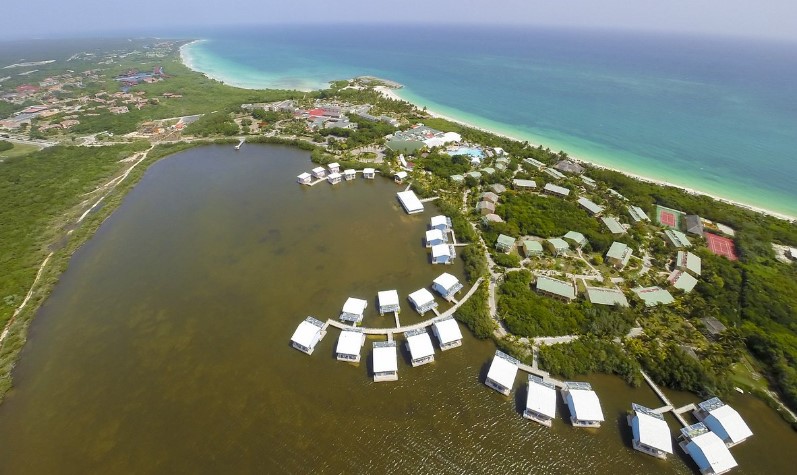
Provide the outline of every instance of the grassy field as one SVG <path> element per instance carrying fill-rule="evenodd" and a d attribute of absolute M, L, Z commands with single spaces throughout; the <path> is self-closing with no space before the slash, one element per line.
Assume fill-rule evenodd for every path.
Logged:
<path fill-rule="evenodd" d="M 13 149 L 0 152 L 0 161 L 4 161 L 10 159 L 24 156 L 37 151 L 41 148 L 36 146 L 27 144 L 19 144 L 15 143 Z"/>

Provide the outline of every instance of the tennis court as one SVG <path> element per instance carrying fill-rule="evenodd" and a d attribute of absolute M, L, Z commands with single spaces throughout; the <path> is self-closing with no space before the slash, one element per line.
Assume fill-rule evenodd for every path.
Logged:
<path fill-rule="evenodd" d="M 683 212 L 657 205 L 656 208 L 656 214 L 659 224 L 675 229 L 680 229 L 680 222 L 683 214 Z"/>
<path fill-rule="evenodd" d="M 730 260 L 734 261 L 738 260 L 735 250 L 734 242 L 728 238 L 722 237 L 709 233 L 705 233 L 705 236 L 709 250 L 716 255 L 724 256 Z"/>

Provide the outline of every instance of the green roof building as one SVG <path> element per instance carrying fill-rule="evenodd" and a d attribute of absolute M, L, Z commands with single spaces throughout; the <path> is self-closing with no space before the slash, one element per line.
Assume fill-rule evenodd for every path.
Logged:
<path fill-rule="evenodd" d="M 625 234 L 626 230 L 616 218 L 609 216 L 600 218 L 600 219 L 613 235 L 620 235 Z"/>
<path fill-rule="evenodd" d="M 553 238 L 546 241 L 548 249 L 555 255 L 555 257 L 569 250 L 569 244 L 561 238 Z"/>
<path fill-rule="evenodd" d="M 573 301 L 576 297 L 575 288 L 572 283 L 562 281 L 544 276 L 540 276 L 537 278 L 536 287 L 537 291 L 545 295 L 567 301 Z"/>
<path fill-rule="evenodd" d="M 683 232 L 676 230 L 672 229 L 668 229 L 664 232 L 666 240 L 674 247 L 677 248 L 687 248 L 693 246 L 686 236 Z"/>
<path fill-rule="evenodd" d="M 587 239 L 582 233 L 574 231 L 570 231 L 565 234 L 563 238 L 572 242 L 579 248 L 585 246 L 587 243 Z"/>
<path fill-rule="evenodd" d="M 618 269 L 622 269 L 629 262 L 632 252 L 626 244 L 614 241 L 612 244 L 606 254 L 606 261 Z"/>
<path fill-rule="evenodd" d="M 528 239 L 522 241 L 522 244 L 525 256 L 528 257 L 541 255 L 543 252 L 543 248 L 542 244 L 538 241 Z"/>
<path fill-rule="evenodd" d="M 655 306 L 659 304 L 667 305 L 673 303 L 674 299 L 668 291 L 659 287 L 640 287 L 632 289 L 632 290 L 644 303 L 647 307 Z"/>
<path fill-rule="evenodd" d="M 687 272 L 680 270 L 675 270 L 669 275 L 668 280 L 675 288 L 683 291 L 687 293 L 691 292 L 697 284 L 698 280 L 693 276 Z"/>
<path fill-rule="evenodd" d="M 496 245 L 496 249 L 503 252 L 507 253 L 511 251 L 514 246 L 515 242 L 515 238 L 501 234 L 497 237 Z"/>
<path fill-rule="evenodd" d="M 611 306 L 618 305 L 624 307 L 628 307 L 629 305 L 627 299 L 621 290 L 593 287 L 587 287 L 586 290 L 588 300 L 593 304 Z"/>
<path fill-rule="evenodd" d="M 680 270 L 687 271 L 695 277 L 700 277 L 702 269 L 701 258 L 690 252 L 686 251 L 678 251 L 676 259 L 676 267 Z"/>

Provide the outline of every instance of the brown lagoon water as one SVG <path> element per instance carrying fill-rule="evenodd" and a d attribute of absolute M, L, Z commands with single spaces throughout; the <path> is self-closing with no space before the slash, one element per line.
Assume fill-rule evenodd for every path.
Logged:
<path fill-rule="evenodd" d="M 467 335 L 461 348 L 438 354 L 434 364 L 412 369 L 402 352 L 398 382 L 373 384 L 366 359 L 357 367 L 332 358 L 338 332 L 332 328 L 311 357 L 290 348 L 287 341 L 304 316 L 335 317 L 348 295 L 369 299 L 367 326 L 389 326 L 391 319 L 374 313 L 376 291 L 397 288 L 403 297 L 402 324 L 421 320 L 406 303 L 406 294 L 430 283 L 443 269 L 461 276 L 460 264 L 443 268 L 429 264 L 421 240 L 433 207 L 422 215 L 406 216 L 395 199 L 396 185 L 385 179 L 301 188 L 293 182 L 297 173 L 312 168 L 305 152 L 285 147 L 245 145 L 237 154 L 230 146 L 212 146 L 184 152 L 155 164 L 119 208 L 77 255 L 30 328 L 30 338 L 15 372 L 15 388 L 0 407 L 0 474 L 163 473 L 474 473 L 692 473 L 694 468 L 678 454 L 663 462 L 631 450 L 625 412 L 633 401 L 656 407 L 659 403 L 649 388 L 633 389 L 611 376 L 588 377 L 600 396 L 607 421 L 600 430 L 574 429 L 560 419 L 548 430 L 519 416 L 525 401 L 524 375 L 520 372 L 512 398 L 505 398 L 481 384 L 495 347 Z M 734 473 L 791 473 L 797 461 L 797 436 L 767 407 L 753 398 L 738 396 L 732 401 L 757 435 L 732 451 L 742 467 Z M 677 394 L 678 400 L 695 401 L 693 396 Z M 362 354 L 370 356 L 370 341 Z"/>

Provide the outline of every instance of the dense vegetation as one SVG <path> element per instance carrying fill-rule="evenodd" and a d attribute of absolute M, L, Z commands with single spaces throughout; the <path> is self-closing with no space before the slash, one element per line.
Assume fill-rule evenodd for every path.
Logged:
<path fill-rule="evenodd" d="M 369 121 L 351 113 L 349 120 L 353 123 L 359 124 L 356 129 L 331 128 L 320 129 L 319 134 L 322 136 L 333 136 L 342 138 L 346 138 L 345 145 L 345 149 L 353 149 L 377 142 L 382 141 L 384 136 L 391 134 L 398 129 L 384 122 Z"/>
<path fill-rule="evenodd" d="M 494 320 L 490 317 L 487 301 L 488 299 L 488 286 L 487 282 L 483 282 L 470 298 L 469 300 L 462 304 L 455 314 L 456 319 L 466 324 L 476 337 L 482 339 L 491 337 L 495 328 Z"/>
<path fill-rule="evenodd" d="M 468 282 L 472 284 L 480 277 L 485 275 L 488 273 L 487 262 L 483 252 L 477 244 L 472 244 L 462 248 L 459 252 L 459 256 L 463 261 L 465 275 Z"/>
<path fill-rule="evenodd" d="M 10 150 L 14 147 L 13 143 L 4 140 L 0 140 L 0 152 Z"/>
<path fill-rule="evenodd" d="M 239 127 L 234 121 L 230 113 L 219 112 L 204 115 L 184 129 L 186 134 L 205 137 L 213 135 L 233 136 L 239 134 Z"/>
<path fill-rule="evenodd" d="M 549 346 L 542 345 L 539 350 L 540 365 L 553 374 L 560 375 L 567 379 L 571 379 L 577 376 L 597 372 L 615 374 L 621 377 L 628 383 L 637 387 L 641 382 L 640 367 L 639 363 L 625 352 L 622 347 L 609 341 L 602 340 L 589 336 L 575 340 L 568 344 L 561 344 Z"/>
<path fill-rule="evenodd" d="M 420 159 L 418 165 L 424 169 L 431 172 L 440 177 L 449 177 L 452 175 L 467 173 L 471 168 L 469 157 L 462 155 L 449 156 L 445 154 L 437 153 L 430 153 L 427 157 Z"/>

